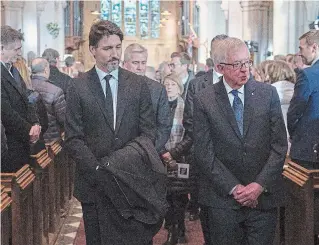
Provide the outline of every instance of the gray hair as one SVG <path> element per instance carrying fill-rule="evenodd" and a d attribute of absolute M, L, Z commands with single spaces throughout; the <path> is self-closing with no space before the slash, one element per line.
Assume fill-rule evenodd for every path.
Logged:
<path fill-rule="evenodd" d="M 134 53 L 139 53 L 144 54 L 145 52 L 146 57 L 148 56 L 148 52 L 146 48 L 141 45 L 137 43 L 132 43 L 134 44 L 131 44 L 125 49 L 124 54 L 124 61 L 127 62 L 131 60 L 131 55 Z"/>
<path fill-rule="evenodd" d="M 19 40 L 22 41 L 24 40 L 23 33 L 17 30 L 12 28 L 11 26 L 5 25 L 3 26 L 1 26 L 1 45 L 3 46 L 7 46 L 12 44 Z"/>
<path fill-rule="evenodd" d="M 215 65 L 217 65 L 221 63 L 227 63 L 227 61 L 230 55 L 234 52 L 235 52 L 244 46 L 245 47 L 247 48 L 247 52 L 249 53 L 248 49 L 245 43 L 241 40 L 237 38 L 231 37 L 230 37 L 220 42 L 219 41 L 216 45 L 216 49 L 214 53 L 212 54 L 213 56 L 212 58 Z"/>
<path fill-rule="evenodd" d="M 45 49 L 42 55 L 42 57 L 46 59 L 49 63 L 51 65 L 55 65 L 57 64 L 57 60 L 56 59 L 60 57 L 60 56 L 57 50 L 50 48 L 46 49 Z"/>
<path fill-rule="evenodd" d="M 37 58 L 36 58 L 32 61 L 31 66 L 31 70 L 32 74 L 34 74 L 43 73 L 46 67 L 50 66 L 49 65 L 48 61 L 46 59 L 39 57 Z"/>

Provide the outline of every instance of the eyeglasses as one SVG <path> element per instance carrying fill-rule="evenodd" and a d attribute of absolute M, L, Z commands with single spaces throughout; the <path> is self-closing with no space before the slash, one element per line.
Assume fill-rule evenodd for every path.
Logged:
<path fill-rule="evenodd" d="M 240 69 L 244 67 L 247 68 L 251 67 L 253 63 L 252 62 L 251 60 L 247 60 L 249 61 L 241 62 L 236 62 L 232 64 L 228 63 L 219 63 L 222 65 L 227 65 L 232 66 L 234 70 L 236 70 Z"/>

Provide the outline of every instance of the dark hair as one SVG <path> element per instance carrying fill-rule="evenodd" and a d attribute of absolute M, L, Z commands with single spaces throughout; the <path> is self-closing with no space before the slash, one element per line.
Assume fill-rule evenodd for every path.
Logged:
<path fill-rule="evenodd" d="M 206 61 L 206 66 L 210 68 L 214 67 L 214 64 L 212 59 L 211 58 L 207 58 Z"/>
<path fill-rule="evenodd" d="M 71 56 L 68 56 L 65 60 L 65 64 L 67 67 L 71 67 L 75 62 L 75 58 Z"/>
<path fill-rule="evenodd" d="M 185 52 L 177 53 L 179 52 L 174 52 L 173 54 L 172 52 L 171 58 L 175 58 L 176 57 L 180 58 L 180 61 L 182 65 L 185 64 L 189 65 L 190 63 L 191 65 L 191 59 L 189 55 Z"/>
<path fill-rule="evenodd" d="M 24 40 L 23 33 L 17 30 L 12 28 L 11 26 L 5 25 L 3 26 L 1 26 L 1 45 L 6 46 L 11 44 L 19 40 L 22 41 Z"/>
<path fill-rule="evenodd" d="M 50 48 L 46 48 L 48 49 L 45 49 L 42 55 L 42 57 L 46 59 L 49 63 L 51 65 L 55 65 L 57 64 L 57 60 L 60 56 L 58 51 L 54 49 Z"/>
<path fill-rule="evenodd" d="M 120 38 L 121 42 L 123 41 L 123 33 L 119 27 L 117 25 L 110 21 L 106 20 L 99 20 L 91 26 L 90 32 L 89 35 L 89 46 L 92 46 L 97 47 L 99 41 L 105 36 L 116 35 Z"/>

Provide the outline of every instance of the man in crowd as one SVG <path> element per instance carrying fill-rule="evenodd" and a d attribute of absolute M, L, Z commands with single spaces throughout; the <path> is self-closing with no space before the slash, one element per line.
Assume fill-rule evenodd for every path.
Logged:
<path fill-rule="evenodd" d="M 33 143 L 39 140 L 41 129 L 36 112 L 36 108 L 30 104 L 27 97 L 25 84 L 20 76 L 19 81 L 14 78 L 13 74 L 17 72 L 19 75 L 19 73 L 12 65 L 21 54 L 23 34 L 9 26 L 1 26 L 1 54 L 0 58 L 1 62 L 1 120 L 6 132 L 8 152 L 5 157 L 1 159 L 2 165 L 1 172 L 15 172 L 20 169 L 23 165 L 28 163 L 30 152 L 30 142 Z"/>
<path fill-rule="evenodd" d="M 49 122 L 48 124 L 48 128 L 44 134 L 45 143 L 49 143 L 61 139 L 61 134 L 64 130 L 64 124 L 66 104 L 64 94 L 62 89 L 52 84 L 49 80 L 50 72 L 50 68 L 49 64 L 47 60 L 43 58 L 35 58 L 31 64 L 31 69 L 32 75 L 31 79 L 34 90 L 41 94 L 43 100 L 46 107 Z"/>
<path fill-rule="evenodd" d="M 314 168 L 319 169 L 319 160 L 316 156 L 316 151 L 318 151 L 319 137 L 319 30 L 312 30 L 300 36 L 299 53 L 309 67 L 304 69 L 300 69 L 297 73 L 297 81 L 295 85 L 293 98 L 291 100 L 287 115 L 287 123 L 292 145 L 291 144 L 290 155 L 292 160 L 307 168 L 313 169 Z"/>
<path fill-rule="evenodd" d="M 157 150 L 159 151 L 163 150 L 164 146 L 168 140 L 170 133 L 171 128 L 170 115 L 170 110 L 168 102 L 167 94 L 164 86 L 156 81 L 149 79 L 145 77 L 148 87 L 150 91 L 153 106 L 156 117 L 156 124 L 157 128 L 156 141 L 155 145 Z M 147 49 L 141 45 L 136 43 L 133 43 L 127 47 L 124 53 L 124 68 L 138 75 L 144 76 L 147 68 L 147 58 L 148 56 Z"/>
<path fill-rule="evenodd" d="M 159 167 L 163 166 L 154 147 L 156 128 L 153 108 L 149 90 L 144 78 L 119 67 L 122 48 L 123 34 L 119 27 L 110 21 L 101 20 L 92 24 L 89 35 L 89 48 L 97 64 L 90 70 L 71 82 L 68 90 L 65 129 L 66 133 L 65 148 L 76 163 L 74 195 L 82 203 L 82 206 L 87 245 L 101 245 L 108 244 L 117 245 L 128 244 L 145 245 L 152 244 L 152 237 L 159 231 L 162 221 L 161 214 L 156 215 L 150 210 L 153 206 L 139 199 L 144 193 L 151 193 L 153 182 L 139 192 L 138 197 L 131 191 L 134 187 L 118 177 L 134 170 L 138 164 L 142 169 L 137 173 L 145 179 L 149 178 L 146 174 L 151 174 L 151 159 L 158 159 Z M 145 156 L 145 147 L 138 155 L 148 158 L 150 162 L 140 165 L 136 155 L 131 154 L 145 141 L 150 142 L 147 146 L 148 150 L 153 149 L 154 154 Z M 160 197 L 152 199 L 158 204 L 161 200 L 165 200 L 165 193 Z M 115 171 L 120 165 L 125 171 Z M 126 165 L 116 159 L 122 158 Z"/>
<path fill-rule="evenodd" d="M 190 146 L 192 146 L 193 141 L 193 137 L 192 133 L 193 129 L 193 99 L 196 94 L 203 89 L 215 83 L 219 80 L 219 74 L 215 70 L 216 68 L 208 70 L 203 76 L 194 79 L 190 81 L 188 92 L 186 98 L 184 116 L 184 123 L 183 123 L 185 130 L 185 137 L 190 138 L 189 142 L 191 142 Z M 210 245 L 211 241 L 209 237 L 209 232 L 204 232 L 209 230 L 208 225 L 206 212 L 207 208 L 203 204 L 201 207 L 201 211 L 200 215 L 202 227 L 204 234 L 205 243 Z M 198 212 L 198 191 L 193 192 L 195 193 L 191 193 L 191 197 L 190 201 L 189 208 L 191 214 L 191 218 L 197 216 Z M 228 38 L 228 35 L 221 34 L 213 38 L 211 42 L 211 57 L 212 59 L 213 55 L 216 51 L 217 44 Z M 195 161 L 195 166 L 197 165 Z M 213 64 L 213 60 L 211 59 L 212 62 Z"/>
<path fill-rule="evenodd" d="M 190 56 L 186 53 L 184 52 L 180 53 L 174 52 L 171 56 L 171 61 L 170 65 L 172 72 L 173 73 L 179 76 L 183 83 L 184 87 L 184 91 L 182 95 L 182 97 L 185 101 L 187 93 L 190 81 L 194 78 L 194 74 L 189 69 L 190 64 L 191 66 L 191 60 Z"/>
<path fill-rule="evenodd" d="M 50 48 L 46 49 L 45 49 L 42 55 L 42 57 L 46 59 L 49 62 L 50 66 L 50 76 L 49 78 L 50 82 L 59 87 L 63 90 L 64 94 L 66 95 L 67 90 L 68 86 L 68 82 L 70 81 L 71 77 L 64 73 L 59 70 L 58 68 L 60 64 L 60 56 L 57 50 Z"/>
<path fill-rule="evenodd" d="M 252 64 L 248 48 L 243 41 L 236 38 L 228 38 L 219 43 L 213 55 L 213 60 L 223 78 L 217 83 L 197 93 L 194 99 L 194 154 L 200 173 L 199 201 L 207 208 L 206 213 L 209 224 L 209 234 L 211 244 L 220 245 L 230 244 L 235 245 L 245 244 L 268 245 L 273 243 L 277 219 L 277 207 L 283 203 L 284 193 L 282 178 L 282 170 L 287 150 L 287 137 L 278 95 L 275 88 L 267 84 L 256 82 L 250 79 L 249 68 Z"/>

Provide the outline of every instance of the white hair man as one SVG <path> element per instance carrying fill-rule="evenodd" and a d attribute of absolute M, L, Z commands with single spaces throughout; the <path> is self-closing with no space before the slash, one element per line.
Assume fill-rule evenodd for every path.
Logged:
<path fill-rule="evenodd" d="M 151 79 L 145 77 L 148 85 L 151 95 L 154 111 L 156 115 L 157 132 L 155 145 L 158 152 L 164 151 L 164 146 L 168 140 L 170 133 L 171 126 L 170 117 L 170 110 L 166 91 L 163 85 Z M 126 48 L 124 54 L 124 68 L 132 72 L 142 76 L 145 76 L 146 71 L 147 67 L 147 49 L 141 45 L 136 43 L 133 43 Z"/>
<path fill-rule="evenodd" d="M 249 68 L 252 64 L 248 48 L 243 41 L 236 38 L 228 38 L 219 43 L 213 55 L 213 61 L 219 72 L 223 75 L 219 82 L 198 92 L 194 98 L 194 115 L 193 119 L 194 131 L 194 155 L 199 171 L 199 202 L 204 205 L 209 229 L 204 231 L 215 245 L 238 244 L 265 245 L 273 243 L 277 220 L 277 207 L 283 204 L 285 191 L 283 187 L 282 170 L 287 150 L 287 137 L 278 94 L 275 87 L 267 84 L 257 82 L 250 78 Z"/>

